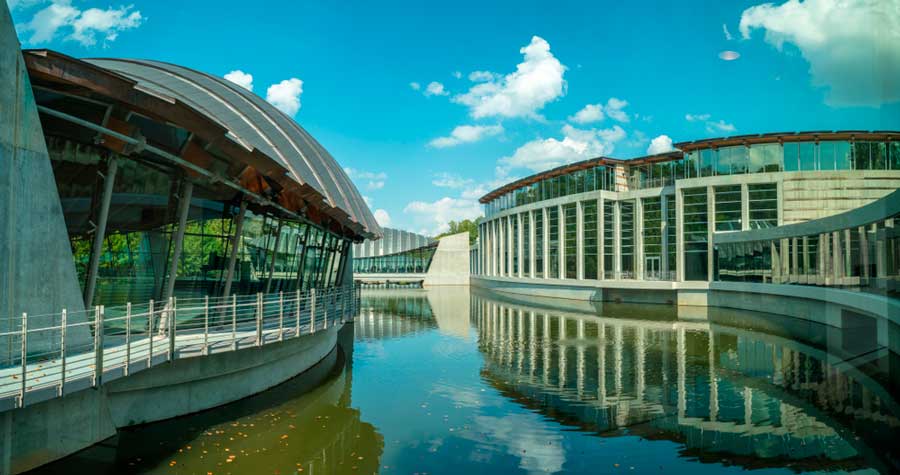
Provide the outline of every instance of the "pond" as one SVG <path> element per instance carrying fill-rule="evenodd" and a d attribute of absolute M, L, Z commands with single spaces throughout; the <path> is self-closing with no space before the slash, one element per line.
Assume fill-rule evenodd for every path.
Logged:
<path fill-rule="evenodd" d="M 369 290 L 364 292 L 361 315 L 341 333 L 341 347 L 309 372 L 262 394 L 200 414 L 124 430 L 110 440 L 41 469 L 34 473 L 305 474 L 344 473 L 426 474 L 567 473 L 736 473 L 751 469 L 756 473 L 890 473 L 899 470 L 900 410 L 897 403 L 897 358 L 883 349 L 850 353 L 837 330 L 762 313 L 714 310 L 693 316 L 669 306 L 592 303 L 507 296 L 466 288 Z"/>

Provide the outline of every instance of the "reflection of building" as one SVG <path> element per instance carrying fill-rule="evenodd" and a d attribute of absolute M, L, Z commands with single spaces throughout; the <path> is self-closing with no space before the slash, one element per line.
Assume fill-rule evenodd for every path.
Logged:
<path fill-rule="evenodd" d="M 886 472 L 898 468 L 890 455 L 893 441 L 900 433 L 900 407 L 877 379 L 799 341 L 711 323 L 680 322 L 673 318 L 651 319 L 628 319 L 604 317 L 496 301 L 478 294 L 473 297 L 472 321 L 478 329 L 481 349 L 486 358 L 484 378 L 507 395 L 562 422 L 614 437 L 623 431 L 649 439 L 666 439 L 684 444 L 686 452 L 701 458 L 753 467 L 783 466 L 788 459 L 794 465 L 813 469 L 874 467 Z M 745 325 L 759 318 L 747 313 L 740 319 Z"/>
<path fill-rule="evenodd" d="M 456 286 L 440 286 L 427 289 L 404 288 L 387 290 L 371 288 L 362 291 L 359 315 L 354 320 L 355 335 L 361 339 L 388 339 L 436 329 L 446 334 L 450 334 L 465 339 L 469 338 L 469 288 Z"/>
<path fill-rule="evenodd" d="M 403 231 L 387 229 L 383 243 L 379 241 L 365 241 L 354 248 L 353 266 L 356 279 L 368 285 L 419 284 L 426 286 L 447 285 L 468 285 L 470 272 L 468 233 L 462 233 L 433 240 Z"/>

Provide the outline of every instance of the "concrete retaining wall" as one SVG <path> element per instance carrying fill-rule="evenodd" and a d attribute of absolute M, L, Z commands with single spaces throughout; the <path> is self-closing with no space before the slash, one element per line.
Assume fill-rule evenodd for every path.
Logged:
<path fill-rule="evenodd" d="M 160 365 L 128 377 L 119 379 L 95 389 L 88 389 L 21 409 L 0 413 L 0 428 L 3 440 L 0 450 L 0 473 L 22 473 L 95 444 L 115 434 L 118 428 L 176 417 L 208 409 L 258 393 L 281 383 L 307 370 L 328 355 L 335 346 L 341 325 L 311 335 L 254 348 L 178 360 Z"/>
<path fill-rule="evenodd" d="M 470 274 L 469 249 L 469 232 L 464 232 L 440 239 L 429 269 L 425 276 L 423 286 L 460 285 L 469 285 Z"/>

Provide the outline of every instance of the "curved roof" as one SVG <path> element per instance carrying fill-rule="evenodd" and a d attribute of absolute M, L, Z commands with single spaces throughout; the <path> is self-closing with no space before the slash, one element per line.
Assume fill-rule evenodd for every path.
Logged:
<path fill-rule="evenodd" d="M 307 132 L 291 118 L 255 94 L 222 78 L 180 66 L 156 61 L 121 59 L 90 59 L 84 61 L 134 80 L 142 89 L 151 93 L 173 98 L 191 107 L 226 128 L 230 137 L 248 150 L 257 150 L 283 165 L 298 183 L 309 185 L 321 194 L 328 205 L 345 211 L 352 219 L 374 235 L 381 235 L 381 229 L 359 192 L 334 158 Z"/>

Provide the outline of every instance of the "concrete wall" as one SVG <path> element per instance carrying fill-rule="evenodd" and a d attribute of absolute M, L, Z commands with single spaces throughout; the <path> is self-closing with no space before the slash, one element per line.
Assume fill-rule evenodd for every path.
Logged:
<path fill-rule="evenodd" d="M 0 473 L 22 473 L 95 444 L 115 434 L 118 428 L 180 416 L 208 409 L 243 398 L 275 386 L 305 371 L 327 356 L 335 347 L 340 326 L 334 326 L 324 331 L 283 342 L 202 357 L 188 358 L 160 365 L 125 378 L 121 378 L 95 389 L 88 389 L 20 409 L 3 412 L 0 416 L 1 443 L 0 448 Z"/>
<path fill-rule="evenodd" d="M 441 238 L 423 283 L 424 286 L 455 285 L 469 285 L 470 272 L 469 257 L 469 233 L 465 232 Z"/>
<path fill-rule="evenodd" d="M 900 188 L 900 175 L 895 171 L 840 171 L 820 172 L 796 172 L 783 174 L 783 200 L 784 224 L 792 224 L 822 218 L 858 208 L 878 199 Z"/>
<path fill-rule="evenodd" d="M 28 319 L 32 328 L 58 324 L 60 311 L 66 307 L 72 315 L 83 315 L 83 302 L 55 181 L 31 87 L 9 11 L 4 1 L 0 6 L 0 332 L 19 329 L 18 319 L 24 311 L 33 316 L 49 314 L 54 316 Z M 37 334 L 29 338 L 29 350 L 41 352 L 56 344 L 57 336 Z M 10 337 L 0 340 L 0 364 L 16 356 L 18 349 Z M 74 345 L 84 342 L 89 337 L 86 326 L 71 330 L 67 340 Z"/>

